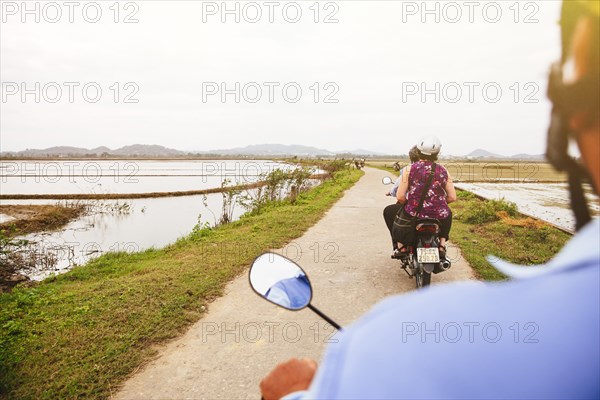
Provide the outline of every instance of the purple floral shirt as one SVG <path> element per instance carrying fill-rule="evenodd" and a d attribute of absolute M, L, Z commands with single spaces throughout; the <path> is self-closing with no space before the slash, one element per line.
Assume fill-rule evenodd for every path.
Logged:
<path fill-rule="evenodd" d="M 448 171 L 442 166 L 436 163 L 436 170 L 430 187 L 424 201 L 420 216 L 422 218 L 447 219 L 450 215 L 450 211 L 446 199 L 445 187 L 448 180 Z M 420 161 L 412 164 L 409 176 L 409 187 L 406 195 L 407 201 L 404 210 L 412 216 L 415 216 L 425 186 L 431 171 L 432 161 Z"/>

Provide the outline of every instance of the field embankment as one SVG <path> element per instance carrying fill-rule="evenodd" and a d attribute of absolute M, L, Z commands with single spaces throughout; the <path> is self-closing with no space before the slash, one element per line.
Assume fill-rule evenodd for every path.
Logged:
<path fill-rule="evenodd" d="M 219 193 L 229 190 L 235 191 L 240 190 L 246 190 L 259 188 L 265 185 L 265 182 L 257 182 L 248 184 L 230 186 L 225 188 L 221 187 L 197 190 L 168 192 L 127 193 L 81 193 L 59 194 L 0 194 L 0 200 L 92 200 L 136 199 L 170 197 L 177 197 L 212 194 Z M 328 173 L 323 174 L 315 174 L 308 177 L 311 179 L 325 179 L 329 177 Z"/>
<path fill-rule="evenodd" d="M 88 264 L 30 287 L 17 287 L 10 293 L 0 295 L 0 398 L 105 398 L 110 396 L 113 388 L 156 353 L 155 345 L 177 336 L 203 315 L 209 302 L 220 295 L 226 283 L 243 271 L 257 255 L 269 249 L 279 248 L 300 236 L 322 216 L 363 173 L 355 169 L 335 172 L 333 178 L 290 201 L 271 203 L 235 222 L 212 229 L 201 229 L 163 249 L 132 254 L 122 253 L 107 254 Z"/>

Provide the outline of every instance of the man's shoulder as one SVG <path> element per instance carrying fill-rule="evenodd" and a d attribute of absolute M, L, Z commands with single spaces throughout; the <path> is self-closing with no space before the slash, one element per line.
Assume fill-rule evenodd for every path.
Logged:
<path fill-rule="evenodd" d="M 589 387 L 590 377 L 598 372 L 599 296 L 598 286 L 599 268 L 581 268 L 574 271 L 547 275 L 538 278 L 492 284 L 469 282 L 438 286 L 383 301 L 341 334 L 339 343 L 329 349 L 322 377 L 330 381 L 322 385 L 324 397 L 343 398 L 355 394 L 380 398 L 390 398 L 401 393 L 408 397 L 507 397 L 531 396 L 546 397 L 554 393 L 588 393 L 596 389 Z M 583 370 L 581 380 L 589 386 L 576 386 L 576 380 L 561 381 L 560 377 L 576 366 Z M 530 378 L 532 370 L 536 376 L 551 377 L 543 388 Z M 425 387 L 409 388 L 407 384 L 417 381 L 427 383 Z M 381 386 L 371 385 L 366 390 L 364 382 L 379 382 Z M 397 378 L 400 370 L 403 379 Z"/>

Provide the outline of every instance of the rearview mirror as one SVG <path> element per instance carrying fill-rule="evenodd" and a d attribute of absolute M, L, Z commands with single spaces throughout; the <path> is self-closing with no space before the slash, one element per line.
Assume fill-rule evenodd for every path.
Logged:
<path fill-rule="evenodd" d="M 388 185 L 393 183 L 393 180 L 389 177 L 387 176 L 383 178 L 382 181 L 384 185 Z"/>
<path fill-rule="evenodd" d="M 250 284 L 253 290 L 259 295 L 270 302 L 287 309 L 296 311 L 307 307 L 310 303 L 312 296 L 312 290 L 310 282 L 304 271 L 296 264 L 292 261 L 280 255 L 273 253 L 265 253 L 256 258 L 253 263 L 250 270 L 249 277 Z"/>

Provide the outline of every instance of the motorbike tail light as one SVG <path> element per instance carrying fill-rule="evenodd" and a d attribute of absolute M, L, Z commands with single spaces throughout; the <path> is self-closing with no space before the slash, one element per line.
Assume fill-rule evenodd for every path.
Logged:
<path fill-rule="evenodd" d="M 417 226 L 417 231 L 422 232 L 437 233 L 438 229 L 439 228 L 435 225 L 421 225 Z"/>

